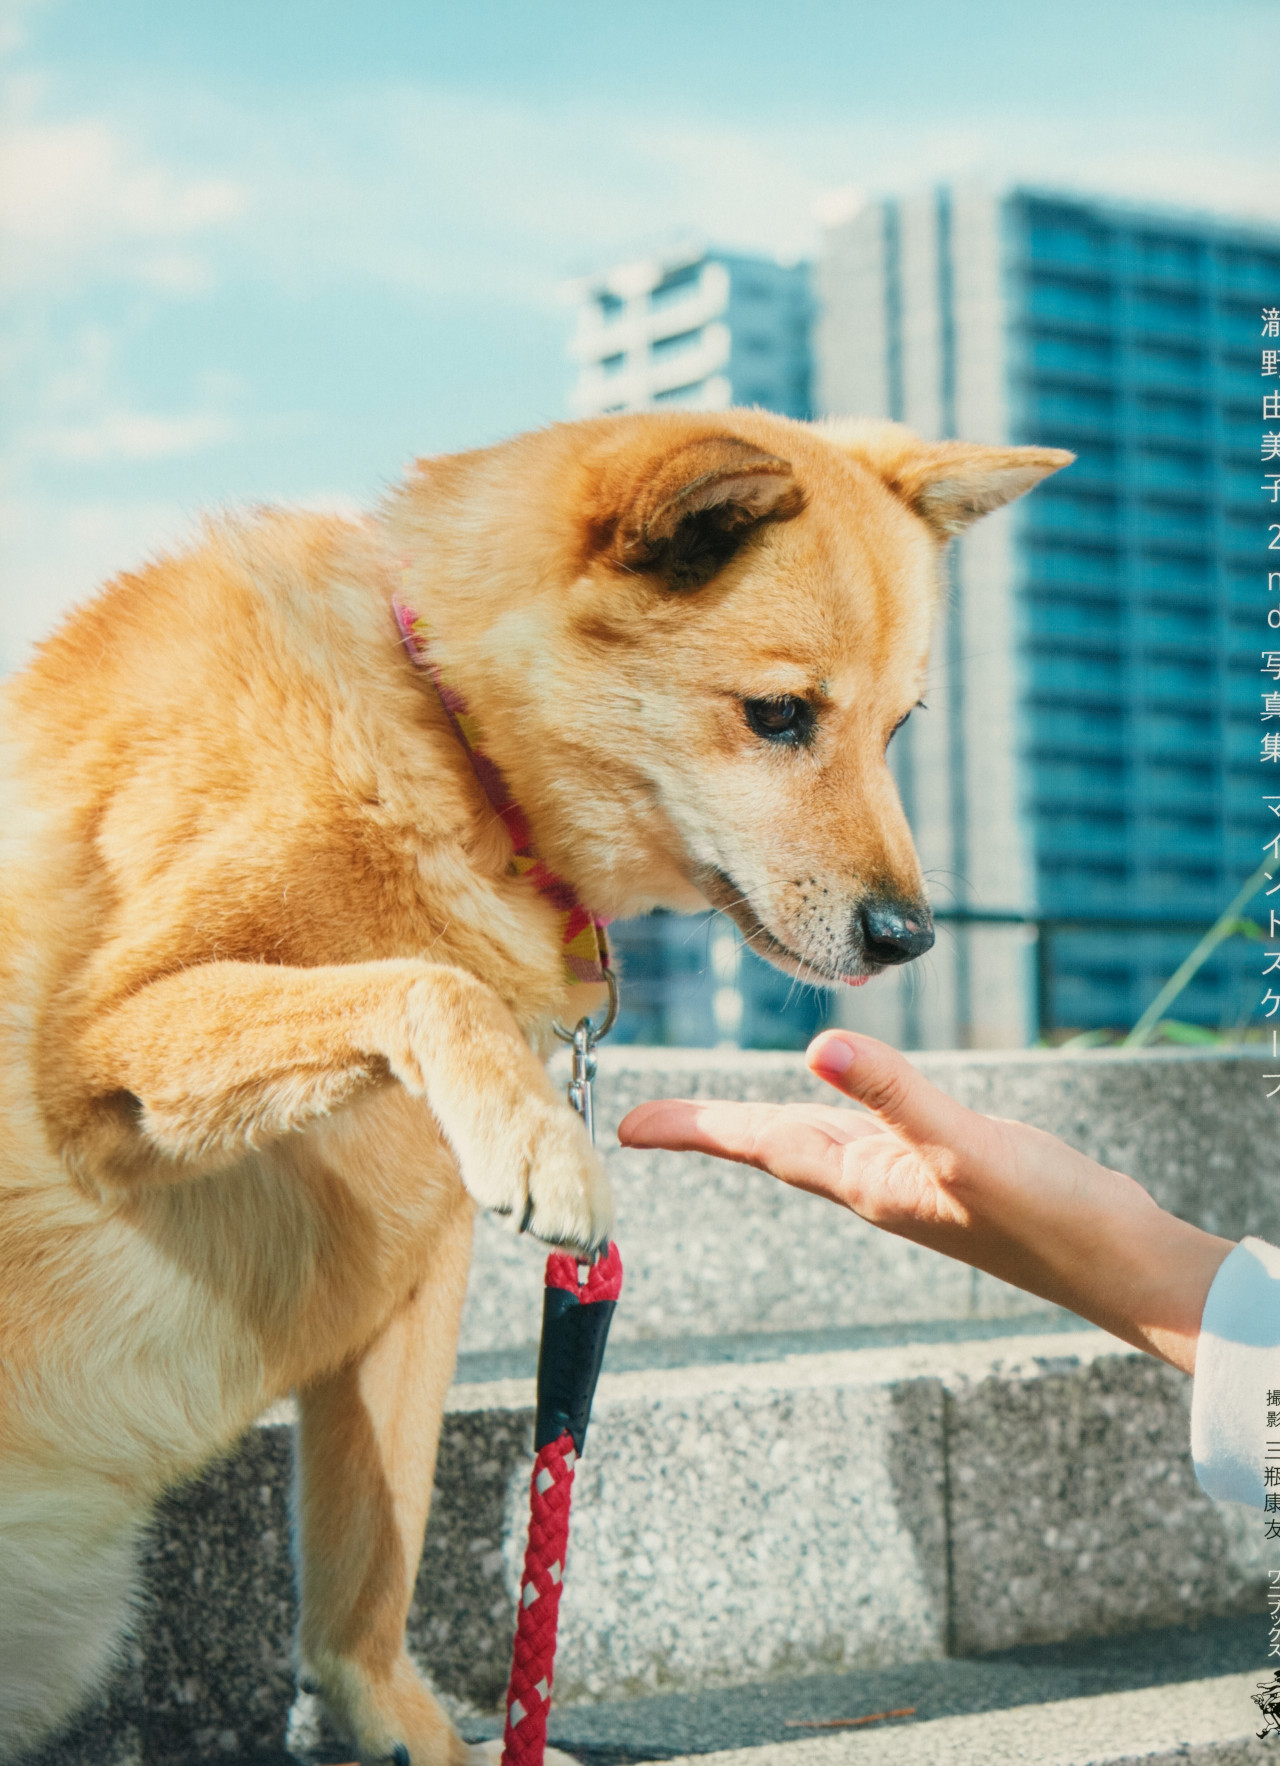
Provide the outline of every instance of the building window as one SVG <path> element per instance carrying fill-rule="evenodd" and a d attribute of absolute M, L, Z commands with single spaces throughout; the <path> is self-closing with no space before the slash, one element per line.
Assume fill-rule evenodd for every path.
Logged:
<path fill-rule="evenodd" d="M 1139 561 L 1139 577 L 1144 588 L 1165 593 L 1171 592 L 1194 593 L 1202 599 L 1208 594 L 1211 581 L 1211 567 L 1209 557 L 1202 553 L 1180 552 L 1165 552 L 1152 550 L 1142 554 Z"/>
<path fill-rule="evenodd" d="M 1206 419 L 1206 408 L 1203 401 L 1144 394 L 1138 402 L 1142 424 L 1148 434 L 1186 438 L 1199 441 L 1203 433 Z"/>
<path fill-rule="evenodd" d="M 596 298 L 601 315 L 606 319 L 612 319 L 622 313 L 624 306 L 623 299 L 608 291 L 601 291 Z"/>
<path fill-rule="evenodd" d="M 612 374 L 621 370 L 625 362 L 625 352 L 616 352 L 602 359 L 600 366 L 607 373 Z"/>
<path fill-rule="evenodd" d="M 1113 392 L 1100 388 L 1091 390 L 1081 386 L 1054 386 L 1042 385 L 1033 389 L 1029 404 L 1030 428 L 1050 432 L 1056 426 L 1078 426 L 1093 431 L 1109 429 L 1114 420 L 1115 402 Z"/>
<path fill-rule="evenodd" d="M 1184 239 L 1141 233 L 1134 241 L 1137 258 L 1143 272 L 1173 278 L 1184 279 L 1194 277 L 1199 269 L 1200 249 L 1196 243 Z"/>
<path fill-rule="evenodd" d="M 651 308 L 657 310 L 681 298 L 695 288 L 700 279 L 702 267 L 701 263 L 694 263 L 669 272 L 651 292 L 649 299 Z"/>
<path fill-rule="evenodd" d="M 1196 333 L 1200 323 L 1201 310 L 1199 301 L 1194 294 L 1148 289 L 1141 289 L 1133 301 L 1132 318 L 1133 329 L 1146 337 L 1153 333 Z"/>
<path fill-rule="evenodd" d="M 702 394 L 705 387 L 705 380 L 698 381 L 656 391 L 653 395 L 653 403 L 666 403 L 689 399 Z"/>
<path fill-rule="evenodd" d="M 1051 533 L 1093 535 L 1108 539 L 1116 532 L 1117 502 L 1114 496 L 1100 491 L 1072 490 L 1065 487 L 1060 491 L 1044 491 L 1034 506 L 1026 512 L 1027 529 L 1041 536 Z"/>
<path fill-rule="evenodd" d="M 1078 545 L 1057 541 L 1051 545 L 1037 545 L 1030 535 L 1025 552 L 1029 580 L 1036 585 L 1068 585 L 1072 588 L 1086 584 L 1092 587 L 1112 587 L 1117 583 L 1120 573 L 1119 555 L 1113 548 Z"/>
<path fill-rule="evenodd" d="M 1142 627 L 1145 638 L 1149 643 L 1174 642 L 1193 642 L 1200 646 L 1209 641 L 1211 634 L 1211 619 L 1207 609 L 1190 606 L 1183 607 L 1171 606 L 1159 601 L 1148 601 L 1143 608 Z M 1249 614 L 1251 631 L 1257 627 L 1256 609 L 1251 606 Z"/>
<path fill-rule="evenodd" d="M 1032 211 L 1027 237 L 1029 255 L 1037 260 L 1056 262 L 1069 265 L 1104 265 L 1110 256 L 1111 238 L 1106 231 L 1090 223 L 1086 218 L 1068 210 L 1056 212 L 1038 208 Z"/>
<path fill-rule="evenodd" d="M 1033 272 L 1029 290 L 1029 307 L 1033 317 L 1075 323 L 1085 327 L 1104 327 L 1110 322 L 1112 307 L 1112 293 L 1109 283 L 1062 278 Z"/>
<path fill-rule="evenodd" d="M 1218 250 L 1217 259 L 1225 280 L 1243 292 L 1241 285 L 1253 288 L 1258 294 L 1271 295 L 1280 280 L 1280 255 L 1263 251 L 1223 247 Z"/>
<path fill-rule="evenodd" d="M 1187 489 L 1204 492 L 1208 473 L 1208 461 L 1203 454 L 1195 450 L 1175 450 L 1167 448 L 1145 448 L 1139 450 L 1136 461 L 1140 483 L 1154 488 Z"/>
<path fill-rule="evenodd" d="M 1030 636 L 1056 639 L 1065 636 L 1074 636 L 1094 642 L 1118 637 L 1122 624 L 1120 603 L 1113 599 L 1091 599 L 1029 592 L 1026 601 L 1027 623 Z"/>
<path fill-rule="evenodd" d="M 1030 339 L 1030 358 L 1033 366 L 1041 371 L 1077 374 L 1087 377 L 1105 376 L 1112 371 L 1113 353 L 1111 342 L 1107 338 L 1087 337 L 1051 331 L 1039 330 L 1032 333 Z"/>
<path fill-rule="evenodd" d="M 654 340 L 651 347 L 653 357 L 659 359 L 695 344 L 703 337 L 703 330 L 699 327 Z"/>
<path fill-rule="evenodd" d="M 1138 376 L 1145 382 L 1168 382 L 1178 386 L 1198 385 L 1203 371 L 1203 358 L 1200 350 L 1143 339 L 1135 342 L 1133 352 L 1134 367 Z M 1251 359 L 1249 365 L 1256 372 L 1256 366 Z"/>
<path fill-rule="evenodd" d="M 1212 700 L 1214 688 L 1213 667 L 1208 661 L 1184 658 L 1176 660 L 1167 659 L 1145 661 L 1141 667 L 1140 676 L 1144 697 L 1149 701 L 1167 701 L 1176 706 L 1185 702 L 1206 702 Z"/>

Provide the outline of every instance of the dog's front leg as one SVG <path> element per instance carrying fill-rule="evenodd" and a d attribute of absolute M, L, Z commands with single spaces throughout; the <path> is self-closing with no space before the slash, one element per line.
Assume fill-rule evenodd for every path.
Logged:
<path fill-rule="evenodd" d="M 512 1214 L 543 1240 L 588 1248 L 604 1242 L 612 1222 L 612 1205 L 603 1169 L 577 1117 L 563 1104 L 506 1007 L 491 989 L 464 970 L 415 960 L 390 960 L 339 966 L 306 968 L 215 961 L 151 981 L 81 1025 L 73 1040 L 81 1058 L 69 1068 L 50 1060 L 45 1077 L 46 1109 L 69 1164 L 88 1182 L 170 1181 L 224 1167 L 255 1147 L 305 1128 L 367 1087 L 397 1081 L 427 1101 L 457 1156 L 464 1184 L 480 1205 Z"/>
<path fill-rule="evenodd" d="M 472 1206 L 461 1193 L 433 1241 L 431 1256 L 413 1295 L 361 1357 L 298 1393 L 297 1494 L 301 1682 L 320 1694 L 339 1730 L 364 1761 L 398 1760 L 405 1766 L 460 1766 L 468 1752 L 405 1653 L 404 1628 L 423 1542 L 445 1394 L 451 1378 L 471 1250 Z"/>

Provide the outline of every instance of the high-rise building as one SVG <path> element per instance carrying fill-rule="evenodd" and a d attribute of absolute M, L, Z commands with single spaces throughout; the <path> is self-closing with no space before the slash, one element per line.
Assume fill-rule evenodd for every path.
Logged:
<path fill-rule="evenodd" d="M 574 284 L 579 319 L 570 350 L 580 369 L 571 404 L 577 417 L 611 412 L 679 408 L 711 410 L 756 405 L 796 418 L 810 416 L 810 303 L 809 266 L 688 246 L 634 261 Z"/>
<path fill-rule="evenodd" d="M 667 409 L 717 410 L 756 405 L 800 419 L 810 416 L 810 266 L 712 250 L 693 244 L 623 264 L 573 285 L 579 314 L 570 352 L 580 367 L 571 402 L 575 416 Z M 757 1047 L 801 1047 L 825 1017 L 825 997 L 788 979 L 745 949 L 727 919 L 658 914 L 615 926 L 611 932 L 624 978 L 619 1034 L 624 1040 L 691 1045 L 726 1043 Z"/>
<path fill-rule="evenodd" d="M 937 908 L 1026 919 L 944 925 L 931 957 L 862 991 L 846 1010 L 906 1046 L 1019 1045 L 1048 1027 L 1128 1026 L 1260 860 L 1263 835 L 1259 755 L 1261 654 L 1268 646 L 1258 435 L 1268 381 L 1259 378 L 1259 310 L 1280 292 L 1280 232 L 1205 217 L 1016 188 L 997 192 L 955 187 L 870 204 L 828 233 L 818 270 L 814 400 L 820 412 L 898 418 L 928 437 L 1071 447 L 1078 460 L 1022 502 L 981 522 L 953 548 L 951 595 L 937 635 L 928 704 L 897 737 L 891 754 Z M 1257 998 L 1258 947 L 1228 943 L 1176 1003 L 1177 1018 L 1212 1025 L 1240 1022 Z"/>

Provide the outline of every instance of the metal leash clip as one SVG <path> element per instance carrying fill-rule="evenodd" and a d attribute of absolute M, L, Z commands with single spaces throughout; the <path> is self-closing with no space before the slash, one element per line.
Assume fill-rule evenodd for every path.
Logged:
<path fill-rule="evenodd" d="M 595 1045 L 610 1032 L 617 1020 L 619 1008 L 619 992 L 615 973 L 608 968 L 604 973 L 609 995 L 603 1020 L 596 1026 L 588 1016 L 582 1017 L 571 1032 L 557 1021 L 552 1024 L 557 1038 L 572 1046 L 572 1068 L 567 1093 L 568 1103 L 581 1117 L 594 1145 L 593 1083 L 597 1070 Z"/>

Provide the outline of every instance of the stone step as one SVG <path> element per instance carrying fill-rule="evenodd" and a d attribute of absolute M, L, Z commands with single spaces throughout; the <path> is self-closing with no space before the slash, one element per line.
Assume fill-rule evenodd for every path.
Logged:
<path fill-rule="evenodd" d="M 1010 1761 L 1022 1766 L 1100 1766 L 1120 1758 L 1156 1766 L 1175 1761 L 1241 1765 L 1268 1757 L 1253 1733 L 1260 1718 L 1249 1696 L 1266 1675 L 1260 1663 L 1265 1628 L 1253 1616 L 1058 1646 L 1029 1647 L 970 1660 L 932 1660 L 858 1673 L 826 1674 L 552 1710 L 549 1741 L 585 1766 L 642 1766 L 643 1762 L 717 1760 L 743 1766 L 820 1766 L 885 1760 L 898 1766 Z M 285 1750 L 226 1756 L 223 1766 L 294 1766 Z M 489 1742 L 501 1732 L 497 1718 L 463 1721 L 468 1740 Z"/>
<path fill-rule="evenodd" d="M 1257 1672 L 1124 1693 L 1103 1695 L 919 1723 L 899 1720 L 870 1729 L 694 1756 L 665 1756 L 672 1766 L 696 1760 L 699 1766 L 1140 1766 L 1248 1766 L 1274 1757 L 1254 1731 L 1249 1696 L 1259 1678 Z"/>
<path fill-rule="evenodd" d="M 749 1169 L 695 1156 L 627 1151 L 614 1145 L 618 1120 L 636 1103 L 658 1096 L 843 1102 L 793 1055 L 725 1050 L 605 1048 L 601 1048 L 596 1115 L 618 1201 L 618 1239 L 627 1269 L 627 1289 L 611 1330 L 615 1343 L 784 1333 L 982 1319 L 1017 1319 L 1044 1312 L 1041 1304 L 985 1275 L 866 1226 L 854 1216 Z M 920 1054 L 912 1058 L 931 1080 L 971 1107 L 1036 1123 L 1142 1182 L 1165 1207 L 1223 1236 L 1280 1238 L 1280 1149 L 1263 1056 L 1196 1050 L 1120 1051 Z M 464 1354 L 487 1354 L 535 1344 L 540 1326 L 544 1252 L 486 1216 L 478 1222 L 476 1260 L 461 1340 Z"/>
<path fill-rule="evenodd" d="M 1096 1330 L 927 1342 L 605 1373 L 576 1483 L 572 1549 L 565 1581 L 556 1687 L 560 1711 L 664 1691 L 689 1693 L 804 1674 L 867 1671 L 1253 1611 L 1261 1640 L 1266 1555 L 1260 1517 L 1211 1504 L 1196 1487 L 1187 1454 L 1187 1381 Z M 74 1755 L 75 1765 L 149 1766 L 278 1746 L 292 1695 L 293 1586 L 288 1551 L 289 1425 L 283 1413 L 263 1420 L 234 1456 L 165 1504 L 148 1550 L 148 1611 L 131 1675 L 97 1733 L 140 1736 L 133 1753 Z M 533 1391 L 527 1378 L 459 1384 L 450 1395 L 410 1645 L 463 1722 L 497 1710 L 505 1687 L 527 1510 Z"/>
<path fill-rule="evenodd" d="M 840 1766 L 843 1762 L 884 1761 L 903 1766 L 1010 1761 L 1026 1766 L 1132 1759 L 1259 1760 L 1264 1754 L 1253 1734 L 1262 1719 L 1249 1696 L 1264 1678 L 1265 1624 L 1253 1616 L 1064 1645 L 1028 1647 L 967 1660 L 928 1661 L 850 1674 L 822 1674 L 703 1692 L 552 1711 L 553 1742 L 589 1766 L 627 1766 L 642 1760 L 713 1760 L 751 1766 Z M 492 1726 L 467 1730 L 473 1740 L 495 1731 Z M 1224 1756 L 1196 1750 L 1234 1749 Z"/>

